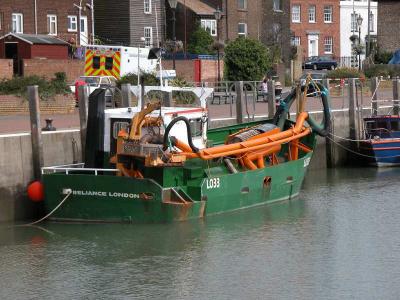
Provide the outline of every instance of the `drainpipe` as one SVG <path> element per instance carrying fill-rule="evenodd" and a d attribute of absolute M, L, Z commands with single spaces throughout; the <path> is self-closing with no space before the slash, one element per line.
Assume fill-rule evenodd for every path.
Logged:
<path fill-rule="evenodd" d="M 225 29 L 226 35 L 225 40 L 227 41 L 229 40 L 228 33 L 228 23 L 229 25 L 228 20 L 228 0 L 225 0 L 225 14 L 226 16 L 225 21 L 226 25 L 225 23 L 226 28 Z"/>
<path fill-rule="evenodd" d="M 37 0 L 34 0 L 34 13 L 35 29 L 35 34 L 37 34 Z"/>

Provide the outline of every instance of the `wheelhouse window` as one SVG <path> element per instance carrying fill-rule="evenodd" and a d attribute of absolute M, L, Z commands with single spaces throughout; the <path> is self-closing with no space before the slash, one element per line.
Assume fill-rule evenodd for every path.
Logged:
<path fill-rule="evenodd" d="M 292 8 L 292 23 L 300 23 L 301 21 L 301 9 L 300 5 L 293 5 Z"/>
<path fill-rule="evenodd" d="M 153 44 L 152 27 L 144 27 L 144 31 L 145 45 L 147 47 L 151 47 Z"/>
<path fill-rule="evenodd" d="M 324 40 L 324 53 L 327 54 L 332 54 L 333 50 L 333 38 L 331 37 L 325 37 Z"/>
<path fill-rule="evenodd" d="M 333 10 L 332 6 L 325 6 L 324 9 L 324 22 L 327 23 L 332 23 L 332 8 Z"/>
<path fill-rule="evenodd" d="M 152 12 L 152 5 L 151 0 L 144 0 L 144 13 L 147 14 L 151 14 Z"/>
<path fill-rule="evenodd" d="M 12 16 L 12 32 L 15 33 L 23 33 L 23 14 L 19 13 L 13 13 Z"/>
<path fill-rule="evenodd" d="M 202 19 L 201 22 L 201 27 L 210 33 L 211 36 L 217 36 L 217 31 L 216 20 L 208 19 Z"/>
<path fill-rule="evenodd" d="M 68 16 L 68 32 L 76 32 L 77 30 L 77 16 Z"/>
<path fill-rule="evenodd" d="M 48 34 L 51 35 L 57 35 L 57 16 L 55 15 L 47 15 L 47 26 Z"/>
<path fill-rule="evenodd" d="M 238 23 L 238 35 L 241 36 L 246 37 L 247 35 L 247 24 L 245 23 Z"/>

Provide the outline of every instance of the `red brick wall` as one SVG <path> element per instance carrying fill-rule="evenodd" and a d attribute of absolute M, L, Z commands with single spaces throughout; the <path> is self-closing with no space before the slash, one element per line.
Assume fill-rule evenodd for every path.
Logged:
<path fill-rule="evenodd" d="M 182 77 L 187 81 L 191 82 L 195 82 L 195 60 L 176 60 L 176 68 L 177 76 Z M 216 60 L 201 60 L 201 81 L 212 82 L 217 81 L 218 75 L 217 77 L 218 72 L 217 68 L 218 64 Z M 172 60 L 163 60 L 163 69 L 172 69 L 173 64 Z M 220 68 L 221 80 L 223 77 L 223 60 L 220 60 Z"/>
<path fill-rule="evenodd" d="M 37 1 L 37 16 L 38 34 L 48 34 L 47 23 L 47 14 L 55 14 L 57 17 L 57 29 L 58 37 L 68 41 L 72 38 L 77 42 L 77 32 L 68 32 L 68 22 L 67 15 L 73 15 L 78 16 L 78 9 L 74 7 L 74 3 L 80 3 L 76 0 L 65 0 L 61 1 L 47 0 Z M 34 0 L 1 0 L 0 11 L 2 14 L 3 18 L 0 30 L 0 37 L 12 31 L 12 13 L 23 13 L 23 33 L 31 34 L 35 34 L 34 5 Z M 83 0 L 81 5 L 85 8 L 82 12 L 82 16 L 87 16 L 88 24 L 88 33 L 91 33 L 91 11 L 86 7 L 86 3 L 90 4 L 90 0 Z"/>
<path fill-rule="evenodd" d="M 58 59 L 68 59 L 68 46 L 64 45 L 32 45 L 31 52 L 31 58 L 39 58 Z"/>
<path fill-rule="evenodd" d="M 10 59 L 0 59 L 0 80 L 3 79 L 11 79 L 13 75 L 13 61 Z"/>
<path fill-rule="evenodd" d="M 23 63 L 24 69 L 24 75 L 27 76 L 33 75 L 44 76 L 47 78 L 53 78 L 55 72 L 65 72 L 67 76 L 67 80 L 72 83 L 78 77 L 84 75 L 84 61 L 80 60 L 73 60 L 69 59 L 65 60 L 39 59 L 25 59 Z"/>
<path fill-rule="evenodd" d="M 312 0 L 291 0 L 291 8 L 294 5 L 300 5 L 301 9 L 301 19 L 300 23 L 293 23 L 292 20 L 291 9 L 290 16 L 290 27 L 294 34 L 294 36 L 300 36 L 301 47 L 303 48 L 304 57 L 308 57 L 308 33 L 312 32 L 319 33 L 318 48 L 319 55 L 325 55 L 324 50 L 324 37 L 333 37 L 333 57 L 340 57 L 340 0 L 326 0 L 322 1 Z M 332 19 L 332 23 L 324 23 L 324 6 L 326 6 L 330 4 L 333 8 Z M 312 5 L 316 5 L 316 23 L 309 23 L 308 8 Z"/>

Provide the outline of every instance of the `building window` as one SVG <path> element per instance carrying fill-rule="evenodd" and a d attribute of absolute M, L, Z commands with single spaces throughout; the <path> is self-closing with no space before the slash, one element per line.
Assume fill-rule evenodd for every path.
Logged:
<path fill-rule="evenodd" d="M 153 43 L 152 28 L 153 27 L 144 27 L 144 31 L 145 45 L 147 47 L 152 47 Z"/>
<path fill-rule="evenodd" d="M 327 23 L 332 23 L 332 6 L 325 6 L 324 9 L 324 22 Z"/>
<path fill-rule="evenodd" d="M 237 0 L 238 5 L 238 9 L 247 9 L 247 0 Z"/>
<path fill-rule="evenodd" d="M 370 11 L 369 18 L 369 30 L 372 32 L 374 32 L 374 14 L 371 12 Z"/>
<path fill-rule="evenodd" d="M 238 35 L 241 36 L 245 36 L 243 37 L 247 36 L 247 24 L 245 23 L 238 23 Z"/>
<path fill-rule="evenodd" d="M 201 27 L 206 30 L 206 31 L 210 33 L 211 36 L 217 36 L 217 31 L 216 20 L 206 19 L 202 19 L 201 22 Z"/>
<path fill-rule="evenodd" d="M 325 37 L 324 40 L 324 53 L 327 54 L 332 54 L 333 52 L 333 38 L 331 37 Z"/>
<path fill-rule="evenodd" d="M 300 5 L 293 5 L 292 8 L 292 23 L 300 23 L 301 19 L 301 9 Z"/>
<path fill-rule="evenodd" d="M 23 14 L 17 13 L 13 13 L 12 16 L 12 32 L 15 33 L 23 33 Z"/>
<path fill-rule="evenodd" d="M 358 28 L 357 19 L 359 15 L 357 14 L 353 14 L 352 12 L 351 17 L 351 30 L 352 32 L 357 31 L 358 31 Z"/>
<path fill-rule="evenodd" d="M 301 38 L 298 36 L 293 36 L 291 42 L 292 46 L 300 46 L 301 42 Z"/>
<path fill-rule="evenodd" d="M 151 14 L 152 10 L 152 5 L 151 0 L 144 0 L 144 13 L 149 14 Z"/>
<path fill-rule="evenodd" d="M 4 29 L 3 28 L 3 14 L 4 13 L 0 12 L 0 30 Z"/>
<path fill-rule="evenodd" d="M 282 9 L 281 0 L 273 0 L 273 10 L 276 11 L 282 11 Z"/>
<path fill-rule="evenodd" d="M 57 16 L 55 15 L 47 15 L 47 24 L 48 34 L 51 35 L 57 35 Z"/>
<path fill-rule="evenodd" d="M 310 7 L 309 5 L 308 13 L 309 19 L 309 23 L 315 23 L 316 21 L 316 7 L 315 5 L 311 5 Z"/>
<path fill-rule="evenodd" d="M 68 32 L 76 32 L 77 30 L 77 16 L 68 16 Z"/>

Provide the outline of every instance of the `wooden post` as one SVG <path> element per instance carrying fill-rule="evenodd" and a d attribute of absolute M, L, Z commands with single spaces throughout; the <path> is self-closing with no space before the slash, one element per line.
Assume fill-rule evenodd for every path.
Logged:
<path fill-rule="evenodd" d="M 377 116 L 378 114 L 378 104 L 376 101 L 378 98 L 378 82 L 379 82 L 377 77 L 375 77 L 371 79 L 371 91 L 373 95 L 372 100 L 372 111 L 371 113 L 373 116 Z"/>
<path fill-rule="evenodd" d="M 28 86 L 28 93 L 30 114 L 31 130 L 32 154 L 33 162 L 34 180 L 40 180 L 41 176 L 41 169 L 44 165 L 43 150 L 43 145 L 41 137 L 40 114 L 39 100 L 38 87 L 37 85 L 33 86 Z"/>
<path fill-rule="evenodd" d="M 394 81 L 393 79 L 393 115 L 399 115 L 399 114 L 400 108 L 399 110 L 400 103 L 399 99 L 400 89 L 400 81 L 397 77 Z"/>
<path fill-rule="evenodd" d="M 267 84 L 268 86 L 268 92 L 267 96 L 268 106 L 268 118 L 273 118 L 275 114 L 276 110 L 276 106 L 275 89 L 275 83 L 273 80 L 269 80 Z"/>
<path fill-rule="evenodd" d="M 237 123 L 243 123 L 243 111 L 242 107 L 243 97 L 243 81 L 239 81 L 235 82 L 236 101 L 236 115 Z"/>
<path fill-rule="evenodd" d="M 87 120 L 88 116 L 89 88 L 87 85 L 82 85 L 78 87 L 79 109 L 80 127 L 81 145 L 82 161 L 84 161 L 85 148 L 86 138 Z"/>
<path fill-rule="evenodd" d="M 122 96 L 122 104 L 121 102 L 122 107 L 130 107 L 131 105 L 131 98 L 132 100 L 131 93 L 131 86 L 128 82 L 127 84 L 122 84 L 121 88 Z"/>
<path fill-rule="evenodd" d="M 354 140 L 358 139 L 359 135 L 359 124 L 356 120 L 357 114 L 356 91 L 356 79 L 354 78 L 350 78 L 349 81 L 349 138 Z"/>

